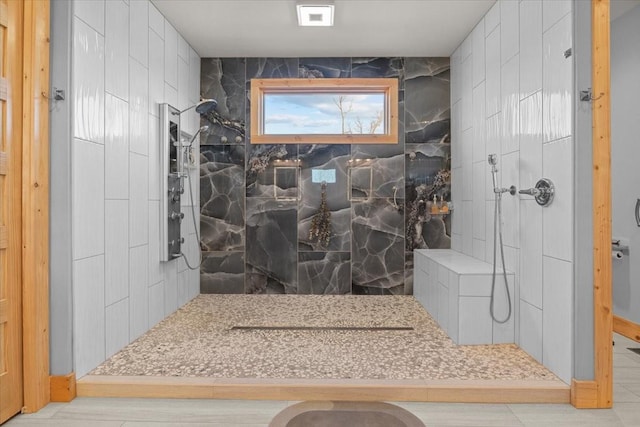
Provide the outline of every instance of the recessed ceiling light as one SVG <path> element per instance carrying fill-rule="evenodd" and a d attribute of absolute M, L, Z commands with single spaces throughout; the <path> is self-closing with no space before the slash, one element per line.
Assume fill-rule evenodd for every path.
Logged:
<path fill-rule="evenodd" d="M 333 1 L 324 0 L 312 1 L 299 1 L 296 5 L 299 26 L 333 26 L 334 16 L 334 6 Z"/>

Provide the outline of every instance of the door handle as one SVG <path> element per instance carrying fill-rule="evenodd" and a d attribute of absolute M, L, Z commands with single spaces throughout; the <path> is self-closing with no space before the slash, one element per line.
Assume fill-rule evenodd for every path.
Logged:
<path fill-rule="evenodd" d="M 635 217 L 637 224 L 638 227 L 640 227 L 640 199 L 637 199 L 636 205 L 635 208 Z"/>

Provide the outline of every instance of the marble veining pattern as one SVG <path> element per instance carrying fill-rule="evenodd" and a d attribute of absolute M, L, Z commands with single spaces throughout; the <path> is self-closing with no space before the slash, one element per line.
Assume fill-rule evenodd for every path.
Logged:
<path fill-rule="evenodd" d="M 499 345 L 456 346 L 412 296 L 369 297 L 350 295 L 339 296 L 323 295 L 200 295 L 91 372 L 92 375 L 131 375 L 236 378 L 384 379 L 397 380 L 423 379 L 430 380 L 458 379 L 539 380 L 557 381 L 557 377 L 513 344 Z M 287 326 L 414 327 L 413 331 L 233 330 L 232 326 Z"/>
<path fill-rule="evenodd" d="M 200 168 L 201 246 L 206 251 L 237 251 L 244 249 L 245 223 L 244 219 L 245 199 L 244 164 L 245 153 L 243 145 L 215 145 L 200 147 Z"/>
<path fill-rule="evenodd" d="M 433 194 L 450 201 L 450 151 L 449 58 L 336 57 L 332 58 L 203 58 L 202 63 L 202 96 L 218 100 L 218 109 L 201 121 L 209 127 L 202 132 L 201 155 L 201 245 L 206 254 L 201 291 L 209 293 L 259 293 L 412 294 L 412 252 L 416 248 L 450 248 L 450 215 L 431 216 L 428 209 Z M 399 83 L 398 104 L 398 144 L 357 144 L 351 145 L 295 144 L 251 145 L 250 125 L 251 103 L 250 96 L 251 78 L 352 78 L 397 78 Z M 313 169 L 335 170 L 336 183 L 327 183 L 327 207 L 331 216 L 331 239 L 322 244 L 309 236 L 310 223 L 320 207 L 321 184 L 312 182 Z M 244 272 L 238 271 L 238 266 L 244 264 Z"/>
<path fill-rule="evenodd" d="M 404 233 L 403 214 L 387 199 L 373 199 L 367 202 L 355 203 L 352 209 L 352 230 L 353 234 L 352 245 L 352 277 L 354 293 L 363 294 L 404 294 Z M 398 200 L 398 204 L 403 204 L 405 200 Z"/>

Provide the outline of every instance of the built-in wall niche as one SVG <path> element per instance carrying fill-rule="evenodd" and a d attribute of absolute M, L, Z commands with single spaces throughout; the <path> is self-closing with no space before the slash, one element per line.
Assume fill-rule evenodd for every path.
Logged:
<path fill-rule="evenodd" d="M 354 201 L 362 201 L 367 200 L 372 196 L 373 178 L 373 169 L 368 163 L 364 163 L 348 167 L 348 188 L 347 188 L 349 200 Z"/>
<path fill-rule="evenodd" d="M 328 78 L 324 79 L 251 79 L 251 144 L 311 143 L 318 144 L 398 144 L 398 78 L 393 78 Z"/>
<path fill-rule="evenodd" d="M 278 200 L 299 200 L 299 184 L 298 186 L 300 172 L 300 168 L 296 165 L 290 165 L 284 166 L 274 166 L 274 197 Z"/>

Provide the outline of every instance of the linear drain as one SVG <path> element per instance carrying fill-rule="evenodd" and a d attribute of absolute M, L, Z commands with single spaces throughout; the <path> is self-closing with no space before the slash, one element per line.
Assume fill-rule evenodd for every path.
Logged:
<path fill-rule="evenodd" d="M 293 331 L 297 330 L 306 331 L 411 331 L 415 329 L 412 327 L 350 327 L 328 326 L 324 327 L 302 326 L 233 326 L 231 330 L 262 330 L 275 331 L 279 330 L 288 331 Z"/>

